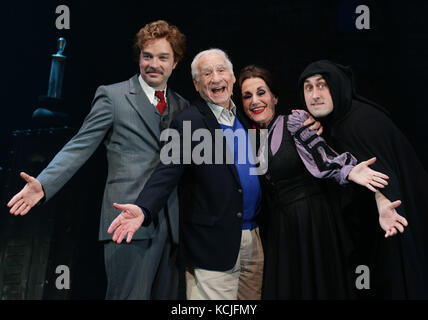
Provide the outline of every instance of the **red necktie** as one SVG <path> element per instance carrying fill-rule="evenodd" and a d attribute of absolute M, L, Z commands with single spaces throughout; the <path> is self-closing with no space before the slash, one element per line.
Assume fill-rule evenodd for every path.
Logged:
<path fill-rule="evenodd" d="M 155 91 L 155 95 L 159 100 L 159 101 L 156 107 L 161 115 L 162 115 L 165 110 L 165 109 L 167 105 L 164 96 L 163 91 Z"/>

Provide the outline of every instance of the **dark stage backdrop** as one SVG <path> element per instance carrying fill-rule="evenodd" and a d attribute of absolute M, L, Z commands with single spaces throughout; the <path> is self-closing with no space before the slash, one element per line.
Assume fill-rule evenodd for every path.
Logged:
<path fill-rule="evenodd" d="M 64 103 L 71 118 L 69 122 L 70 132 L 77 130 L 88 112 L 97 86 L 129 79 L 139 68 L 133 58 L 132 46 L 135 33 L 147 23 L 159 19 L 164 19 L 178 26 L 187 36 L 188 46 L 185 58 L 178 66 L 168 84 L 185 97 L 191 100 L 195 95 L 190 73 L 190 63 L 197 52 L 212 47 L 222 48 L 231 56 L 236 75 L 243 66 L 252 63 L 260 64 L 274 70 L 281 84 L 280 99 L 283 111 L 300 106 L 296 89 L 299 74 L 308 63 L 315 60 L 327 58 L 354 67 L 359 93 L 386 107 L 397 125 L 409 139 L 427 169 L 428 145 L 426 129 L 428 106 L 426 102 L 428 65 L 428 35 L 426 18 L 428 3 L 420 1 L 328 1 L 324 0 L 206 1 L 60 1 L 4 1 L 1 10 L 1 62 L 2 66 L 1 89 L 0 146 L 1 218 L 8 214 L 5 205 L 8 198 L 24 185 L 18 180 L 12 183 L 10 177 L 27 168 L 16 167 L 17 143 L 24 147 L 22 135 L 13 138 L 12 131 L 38 128 L 30 116 L 39 105 L 38 97 L 47 93 L 51 56 L 56 50 L 56 40 L 62 35 L 68 42 L 64 53 L 67 57 L 63 91 Z M 54 278 L 52 265 L 63 264 L 53 250 L 64 240 L 73 257 L 71 273 L 73 285 L 68 294 L 55 294 L 55 290 L 45 290 L 43 298 L 103 298 L 105 286 L 101 244 L 97 242 L 99 212 L 106 169 L 104 151 L 101 146 L 82 170 L 58 196 L 68 200 L 67 191 L 81 204 L 70 208 L 71 204 L 60 201 L 61 209 L 53 209 L 52 219 L 66 219 L 53 227 L 48 264 L 45 278 Z M 58 16 L 54 10 L 60 5 L 67 5 L 70 11 L 70 30 L 58 30 L 55 23 Z M 360 15 L 354 11 L 362 3 L 370 9 L 369 29 L 359 30 L 355 24 Z M 45 164 L 65 141 L 50 144 L 56 149 L 45 152 Z M 65 240 L 61 236 L 61 230 L 67 233 L 68 228 L 79 230 Z M 6 253 L 4 247 L 0 261 L 4 276 Z M 37 175 L 40 168 L 33 168 L 32 174 Z M 86 185 L 82 196 L 81 184 Z M 60 256 L 68 256 L 63 249 Z"/>

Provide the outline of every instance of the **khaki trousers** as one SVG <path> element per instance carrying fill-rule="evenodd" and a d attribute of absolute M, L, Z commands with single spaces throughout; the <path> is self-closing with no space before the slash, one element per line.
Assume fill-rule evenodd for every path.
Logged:
<path fill-rule="evenodd" d="M 188 300 L 260 300 L 263 274 L 263 268 L 264 256 L 258 227 L 251 230 L 242 230 L 241 243 L 240 249 L 236 263 L 232 269 L 225 271 L 214 271 L 197 268 L 187 268 L 186 273 L 186 295 Z"/>

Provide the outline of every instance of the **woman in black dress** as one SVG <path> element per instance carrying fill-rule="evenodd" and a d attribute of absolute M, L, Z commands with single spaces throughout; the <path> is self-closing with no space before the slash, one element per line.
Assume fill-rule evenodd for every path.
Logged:
<path fill-rule="evenodd" d="M 286 116 L 275 114 L 275 108 L 278 101 L 270 72 L 255 66 L 248 66 L 242 70 L 239 79 L 244 111 L 258 128 L 265 128 L 269 131 L 267 144 L 261 143 L 261 150 L 266 145 L 268 157 L 268 170 L 261 179 L 265 206 L 263 212 L 265 217 L 264 240 L 265 263 L 263 285 L 263 299 L 347 299 L 352 297 L 354 281 L 347 265 L 342 245 L 345 240 L 339 236 L 342 227 L 339 217 L 335 212 L 325 193 L 322 184 L 324 180 L 314 178 L 332 178 L 343 185 L 350 180 L 365 186 L 373 191 L 375 187 L 383 187 L 388 177 L 372 170 L 368 166 L 374 159 L 356 165 L 356 160 L 348 153 L 338 155 L 312 130 L 306 127 L 302 127 L 301 123 L 307 119 L 307 115 L 301 111 Z"/>

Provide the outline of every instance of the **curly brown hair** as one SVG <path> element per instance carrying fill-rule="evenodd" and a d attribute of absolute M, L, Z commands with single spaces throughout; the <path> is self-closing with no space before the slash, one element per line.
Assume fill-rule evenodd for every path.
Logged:
<path fill-rule="evenodd" d="M 184 34 L 180 32 L 177 26 L 171 25 L 167 22 L 163 20 L 158 20 L 145 25 L 136 35 L 134 45 L 134 51 L 136 60 L 138 61 L 141 50 L 142 50 L 147 42 L 152 40 L 164 38 L 169 42 L 173 50 L 174 54 L 174 58 L 175 62 L 179 62 L 183 58 L 186 47 L 186 38 Z"/>

